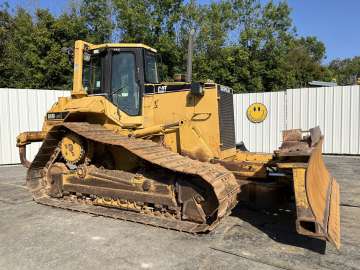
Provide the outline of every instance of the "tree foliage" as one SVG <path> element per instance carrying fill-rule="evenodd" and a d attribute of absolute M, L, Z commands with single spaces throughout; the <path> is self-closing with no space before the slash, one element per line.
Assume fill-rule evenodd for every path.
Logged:
<path fill-rule="evenodd" d="M 165 0 L 161 1 L 155 0 L 132 1 L 124 0 L 113 0 L 115 11 L 116 23 L 120 33 L 119 41 L 144 43 L 157 48 L 162 57 L 161 73 L 166 80 L 175 73 L 179 72 L 179 68 L 182 64 L 183 53 L 177 42 L 176 28 L 181 16 L 181 12 L 183 7 L 183 0 Z"/>
<path fill-rule="evenodd" d="M 332 72 L 333 75 L 338 84 L 345 85 L 349 85 L 358 83 L 360 79 L 360 58 L 358 55 L 357 57 L 340 60 L 340 59 L 333 60 L 330 64 L 329 67 Z"/>
<path fill-rule="evenodd" d="M 1 10 L 1 25 L 5 24 L 5 44 L 1 47 L 2 57 L 0 63 L 0 87 L 32 88 L 69 89 L 71 86 L 72 72 L 72 65 L 69 61 L 68 56 L 61 51 L 63 47 L 73 46 L 75 40 L 80 39 L 85 39 L 90 35 L 89 30 L 84 26 L 86 21 L 73 10 L 69 13 L 63 14 L 56 18 L 47 10 L 41 9 L 37 9 L 33 17 L 24 9 L 19 8 L 13 15 L 6 9 Z M 4 21 L 3 18 L 9 18 Z"/>
<path fill-rule="evenodd" d="M 161 55 L 160 69 L 164 79 L 170 80 L 175 73 L 185 73 L 186 52 L 190 29 L 195 29 L 195 38 L 193 68 L 193 80 L 211 80 L 230 86 L 237 92 L 273 91 L 304 86 L 310 81 L 315 80 L 329 81 L 335 77 L 339 83 L 349 83 L 354 76 L 358 76 L 360 65 L 359 58 L 333 61 L 329 67 L 322 65 L 325 55 L 325 45 L 315 37 L 298 37 L 290 16 L 291 11 L 286 2 L 278 2 L 268 1 L 265 5 L 256 0 L 224 0 L 201 5 L 195 0 L 97 0 L 82 0 L 60 15 L 54 16 L 49 10 L 37 9 L 33 14 L 23 8 L 10 9 L 6 3 L 0 6 L 0 52 L 2 56 L 0 63 L 0 87 L 69 89 L 71 85 L 72 66 L 67 55 L 62 52 L 62 47 L 72 47 L 75 40 L 82 39 L 93 43 L 116 42 L 141 42 L 156 48 Z"/>
<path fill-rule="evenodd" d="M 111 41 L 111 38 L 113 29 L 112 14 L 111 1 L 105 0 L 83 0 L 82 4 L 80 7 L 80 14 L 85 22 L 85 28 L 88 32 L 88 42 L 96 43 L 109 42 Z"/>

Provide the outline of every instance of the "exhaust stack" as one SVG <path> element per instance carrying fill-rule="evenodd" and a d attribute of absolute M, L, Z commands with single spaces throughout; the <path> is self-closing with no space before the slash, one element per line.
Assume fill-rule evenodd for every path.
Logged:
<path fill-rule="evenodd" d="M 193 48 L 193 40 L 195 32 L 195 29 L 191 29 L 190 33 L 189 34 L 188 48 L 187 59 L 187 67 L 186 78 L 186 82 L 191 82 L 192 78 L 192 66 Z"/>

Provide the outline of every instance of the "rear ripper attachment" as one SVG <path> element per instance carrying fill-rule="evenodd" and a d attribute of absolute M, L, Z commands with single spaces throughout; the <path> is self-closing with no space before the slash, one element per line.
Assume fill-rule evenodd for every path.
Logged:
<path fill-rule="evenodd" d="M 27 178 L 27 185 L 32 192 L 35 200 L 42 204 L 126 220 L 187 232 L 204 232 L 212 230 L 224 216 L 226 216 L 235 205 L 238 191 L 238 185 L 233 175 L 221 166 L 193 160 L 170 151 L 158 144 L 148 140 L 131 138 L 113 133 L 100 125 L 84 123 L 76 123 L 72 122 L 59 125 L 52 128 L 48 133 L 37 155 L 29 168 Z"/>
<path fill-rule="evenodd" d="M 279 150 L 274 152 L 280 161 L 276 165 L 281 169 L 292 171 L 296 208 L 297 213 L 296 228 L 299 234 L 305 235 L 329 241 L 335 245 L 339 250 L 340 246 L 340 235 L 339 186 L 335 178 L 331 176 L 326 167 L 322 158 L 322 151 L 323 137 L 319 128 L 317 127 L 309 130 L 309 135 L 303 135 L 301 130 L 289 130 L 283 132 L 283 143 Z"/>

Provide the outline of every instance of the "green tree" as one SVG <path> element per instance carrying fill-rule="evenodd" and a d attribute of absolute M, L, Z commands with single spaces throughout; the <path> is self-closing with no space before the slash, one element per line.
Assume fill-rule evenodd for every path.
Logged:
<path fill-rule="evenodd" d="M 269 2 L 263 4 L 258 0 L 224 0 L 201 5 L 197 0 L 132 0 L 85 0 L 75 2 L 69 11 L 56 16 L 47 10 L 37 9 L 32 13 L 20 8 L 13 12 L 9 12 L 9 5 L 0 5 L 0 52 L 2 56 L 0 63 L 0 87 L 51 88 L 70 89 L 72 82 L 72 66 L 67 55 L 62 52 L 62 47 L 73 47 L 75 40 L 82 39 L 93 43 L 114 42 L 141 42 L 156 48 L 161 55 L 162 61 L 159 66 L 164 80 L 170 80 L 175 73 L 185 73 L 186 53 L 190 30 L 195 29 L 195 41 L 193 63 L 193 79 L 205 81 L 209 79 L 230 86 L 237 92 L 273 91 L 304 86 L 311 80 L 330 80 L 335 76 L 340 84 L 352 83 L 359 73 L 359 58 L 332 61 L 329 67 L 322 65 L 325 54 L 325 45 L 314 37 L 298 37 L 290 17 L 290 9 L 286 2 Z"/>
<path fill-rule="evenodd" d="M 327 81 L 331 81 L 332 78 L 330 70 L 326 67 L 321 65 L 321 61 L 325 58 L 325 47 L 323 43 L 319 41 L 314 37 L 303 38 L 294 40 L 290 46 L 286 58 L 287 60 L 284 64 L 284 70 L 288 70 L 289 79 L 287 83 L 286 88 L 306 87 L 310 81 L 316 80 Z"/>
<path fill-rule="evenodd" d="M 112 13 L 111 2 L 108 0 L 83 0 L 80 9 L 80 14 L 85 21 L 85 26 L 89 32 L 88 41 L 97 44 L 101 43 L 110 42 L 112 34 L 113 29 L 112 16 L 111 18 Z"/>
<path fill-rule="evenodd" d="M 232 47 L 232 56 L 230 60 L 233 60 L 231 73 L 236 74 L 232 86 L 236 92 L 247 91 L 274 91 L 294 87 L 306 86 L 308 82 L 314 79 L 322 80 L 325 79 L 330 79 L 328 70 L 321 66 L 321 61 L 324 57 L 325 53 L 325 46 L 314 37 L 302 38 L 298 39 L 290 17 L 290 9 L 286 2 L 280 2 L 276 5 L 271 1 L 262 6 L 256 0 L 238 0 L 232 2 L 234 13 L 236 17 L 238 34 L 239 36 L 237 45 Z M 224 58 L 230 63 L 228 59 Z"/>
<path fill-rule="evenodd" d="M 222 1 L 218 3 L 212 3 L 207 6 L 203 6 L 199 8 L 198 23 L 198 31 L 196 43 L 196 48 L 194 60 L 194 78 L 199 80 L 211 79 L 215 81 L 220 81 L 223 83 L 232 82 L 232 74 L 229 73 L 229 69 L 225 64 L 228 59 L 228 49 L 225 47 L 229 32 L 233 28 L 232 11 L 232 7 L 230 1 Z"/>
<path fill-rule="evenodd" d="M 247 88 L 235 89 L 235 90 L 256 91 L 272 91 L 282 89 L 286 84 L 287 76 L 282 67 L 286 59 L 286 53 L 293 36 L 292 23 L 290 17 L 290 9 L 286 3 L 282 2 L 275 4 L 271 1 L 262 7 L 255 1 L 248 1 L 237 1 L 234 9 L 237 11 L 238 22 L 240 26 L 239 43 L 239 47 L 244 51 L 240 54 L 247 57 L 246 62 L 242 62 L 242 68 L 241 73 L 245 75 L 244 77 L 239 77 L 239 83 Z"/>
<path fill-rule="evenodd" d="M 358 79 L 360 78 L 360 58 L 358 55 L 357 57 L 349 58 L 341 60 L 339 59 L 334 60 L 330 63 L 329 68 L 331 71 L 334 77 L 339 85 L 349 85 L 356 84 Z"/>
<path fill-rule="evenodd" d="M 11 38 L 11 30 L 13 27 L 13 19 L 9 13 L 8 9 L 9 5 L 6 3 L 2 5 L 0 5 L 0 53 L 1 57 L 0 66 L 0 87 L 6 87 L 10 82 L 10 78 L 11 72 L 8 65 L 10 56 L 7 47 Z"/>
<path fill-rule="evenodd" d="M 67 46 L 73 46 L 75 39 L 86 39 L 89 34 L 85 25 L 85 20 L 78 18 L 77 13 L 63 14 L 58 18 L 54 18 L 52 14 L 47 10 L 39 9 L 35 11 L 34 19 L 26 10 L 19 8 L 12 18 L 8 19 L 8 23 L 11 27 L 5 28 L 4 33 L 8 38 L 4 40 L 7 43 L 3 47 L 3 57 L 1 61 L 0 68 L 1 73 L 0 80 L 1 87 L 27 88 L 37 88 L 68 89 L 71 87 L 72 65 L 69 61 L 68 56 L 61 51 L 62 47 Z M 6 14 L 5 10 L 1 12 Z"/>
<path fill-rule="evenodd" d="M 113 4 L 115 9 L 114 13 L 116 17 L 117 26 L 117 30 L 120 34 L 119 40 L 125 42 L 138 42 L 145 43 L 156 48 L 162 56 L 162 62 L 161 69 L 164 77 L 168 78 L 178 71 L 177 66 L 178 68 L 182 55 L 176 40 L 176 25 L 180 18 L 183 0 L 166 0 L 162 1 L 154 0 L 137 0 L 133 1 L 121 0 L 113 0 Z"/>
<path fill-rule="evenodd" d="M 33 64 L 36 64 L 37 59 L 35 59 L 34 46 L 32 43 L 33 25 L 31 16 L 23 9 L 18 9 L 15 15 L 11 20 L 11 27 L 7 30 L 6 34 L 8 38 L 4 47 L 4 51 L 2 57 L 2 65 L 3 69 L 1 73 L 1 82 L 3 87 L 32 87 L 34 84 L 31 78 L 31 74 L 33 71 Z"/>

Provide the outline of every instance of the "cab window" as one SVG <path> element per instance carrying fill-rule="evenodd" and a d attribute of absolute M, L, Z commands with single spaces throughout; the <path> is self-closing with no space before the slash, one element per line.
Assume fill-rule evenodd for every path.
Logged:
<path fill-rule="evenodd" d="M 135 54 L 131 52 L 117 52 L 112 55 L 111 72 L 111 91 L 112 99 L 113 103 L 119 107 L 119 109 L 132 116 L 139 115 L 140 111 L 140 88 L 137 81 L 136 74 L 136 67 Z"/>
<path fill-rule="evenodd" d="M 157 66 L 156 55 L 147 51 L 145 51 L 145 79 L 147 83 L 159 83 L 158 73 L 157 70 Z"/>
<path fill-rule="evenodd" d="M 91 56 L 90 61 L 85 64 L 84 63 L 83 76 L 83 85 L 86 92 L 90 94 L 97 94 L 102 92 L 102 84 L 101 86 L 102 78 L 102 56 L 100 55 L 95 55 Z"/>

